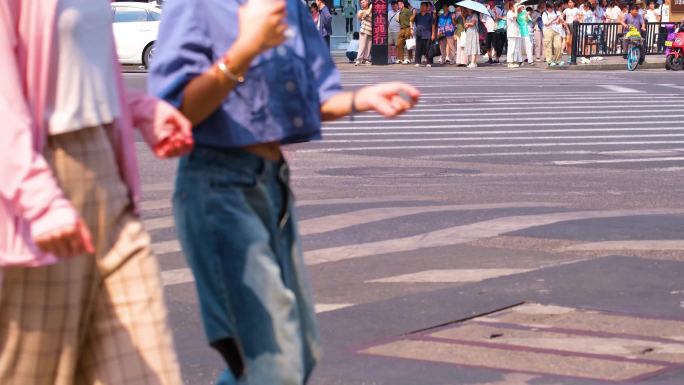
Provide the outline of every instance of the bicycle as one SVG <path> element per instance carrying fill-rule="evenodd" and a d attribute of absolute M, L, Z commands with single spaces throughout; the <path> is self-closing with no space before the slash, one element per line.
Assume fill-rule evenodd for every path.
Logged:
<path fill-rule="evenodd" d="M 627 43 L 627 50 L 626 54 L 627 58 L 627 71 L 634 71 L 640 63 L 641 59 L 642 51 L 642 45 L 643 39 L 637 28 L 631 27 L 628 33 L 624 35 L 624 39 Z"/>

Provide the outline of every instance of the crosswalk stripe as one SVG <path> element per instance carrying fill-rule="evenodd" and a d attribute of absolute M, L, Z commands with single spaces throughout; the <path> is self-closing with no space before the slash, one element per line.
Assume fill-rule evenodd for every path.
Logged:
<path fill-rule="evenodd" d="M 502 141 L 525 140 L 539 140 L 586 139 L 611 139 L 642 138 L 684 137 L 684 133 L 679 134 L 652 134 L 630 135 L 588 135 L 566 136 L 514 136 L 484 137 L 448 137 L 426 138 L 406 138 L 372 139 L 368 138 L 356 139 L 330 139 L 323 142 L 327 144 L 336 143 L 401 143 L 430 142 L 437 141 L 441 142 L 460 141 Z"/>
<path fill-rule="evenodd" d="M 365 137 L 382 136 L 415 136 L 438 135 L 466 135 L 519 134 L 537 134 L 560 133 L 571 133 L 575 132 L 579 133 L 594 132 L 619 132 L 678 131 L 684 131 L 684 128 L 674 127 L 639 127 L 633 128 L 605 127 L 603 128 L 584 128 L 562 129 L 524 130 L 488 130 L 466 131 L 461 130 L 455 131 L 417 131 L 413 132 L 409 131 L 357 132 L 326 132 L 324 137 L 348 137 L 361 136 Z"/>
<path fill-rule="evenodd" d="M 421 129 L 440 129 L 475 128 L 480 127 L 484 128 L 489 127 L 529 127 L 531 123 L 504 123 L 488 124 L 430 125 L 419 128 L 412 126 L 393 126 L 387 123 L 385 125 L 374 127 L 371 129 L 388 131 L 391 130 L 412 130 L 419 133 Z M 681 121 L 675 120 L 670 121 L 652 120 L 644 120 L 642 121 L 628 121 L 618 123 L 622 126 L 664 125 L 676 125 L 681 124 Z M 562 126 L 611 126 L 617 124 L 613 122 L 565 122 Z M 349 126 L 351 127 L 327 127 L 326 130 L 335 131 L 358 131 L 364 129 L 368 130 L 372 128 L 364 128 Z M 534 127 L 556 127 L 560 124 L 553 122 L 535 122 Z"/>
<path fill-rule="evenodd" d="M 405 116 L 411 116 L 416 113 L 425 112 L 433 112 L 444 113 L 460 111 L 480 111 L 495 115 L 506 113 L 503 111 L 521 111 L 521 106 L 508 106 L 506 105 L 493 107 L 491 106 L 468 106 L 467 103 L 458 103 L 436 104 L 430 104 L 423 106 L 419 106 L 415 108 Z M 582 105 L 564 104 L 562 111 L 559 111 L 556 103 L 551 105 L 535 105 L 534 110 L 543 110 L 545 109 L 552 110 L 554 115 L 562 115 L 566 111 L 576 109 L 580 109 L 587 111 L 588 106 Z M 644 100 L 639 102 L 645 107 L 651 108 L 676 107 L 681 106 L 681 101 L 675 99 L 671 102 L 651 101 Z M 600 104 L 602 108 L 624 108 L 624 102 L 619 104 L 614 104 L 610 102 Z M 362 113 L 358 117 L 369 118 L 375 116 L 384 119 L 384 117 L 378 116 L 371 113 Z M 433 108 L 441 106 L 443 108 Z M 329 124 L 329 121 L 324 124 Z"/>
<path fill-rule="evenodd" d="M 506 122 L 515 121 L 536 121 L 541 120 L 546 121 L 551 120 L 555 121 L 574 120 L 590 120 L 594 122 L 598 120 L 610 120 L 609 124 L 621 124 L 620 120 L 625 119 L 633 119 L 641 118 L 640 112 L 638 115 L 622 114 L 618 115 L 588 116 L 547 116 L 525 117 L 487 117 L 481 121 L 502 121 Z M 392 124 L 403 123 L 419 123 L 424 124 L 442 122 L 472 122 L 474 118 L 466 118 L 462 119 L 456 118 L 448 118 L 430 119 L 420 118 L 412 119 L 398 119 L 392 120 Z M 366 120 L 368 121 L 352 122 L 356 126 L 363 124 L 370 125 L 378 124 L 379 125 L 386 125 L 387 121 Z M 682 114 L 665 114 L 658 116 L 662 118 L 680 118 L 684 117 Z M 333 122 L 330 126 L 345 125 L 350 125 L 350 122 Z M 565 123 L 556 123 L 557 126 Z"/>
<path fill-rule="evenodd" d="M 552 163 L 558 165 L 575 165 L 598 164 L 628 163 L 641 162 L 660 162 L 679 161 L 684 160 L 684 157 L 654 157 L 652 158 L 635 158 L 613 159 L 605 159 L 583 160 L 557 161 L 553 161 Z"/>
<path fill-rule="evenodd" d="M 542 115 L 546 116 L 551 115 L 556 116 L 579 115 L 585 115 L 590 116 L 594 111 L 587 111 L 585 107 L 577 107 L 583 109 L 580 111 L 565 111 L 558 113 L 554 110 L 553 112 L 525 111 L 520 111 L 516 109 L 512 112 L 507 112 L 504 114 L 494 114 L 497 116 L 503 115 L 508 116 L 529 116 Z M 440 110 L 439 117 L 445 118 L 439 121 L 449 120 L 446 118 L 464 116 L 471 116 L 482 117 L 482 112 L 454 112 L 450 109 Z M 646 113 L 661 113 L 682 112 L 681 108 L 673 109 L 641 109 L 637 112 L 626 112 L 616 116 L 621 117 L 631 113 L 638 117 L 642 117 Z M 356 117 L 354 123 L 359 124 L 380 120 L 387 121 L 383 116 L 374 114 L 368 114 L 366 115 L 360 115 Z M 435 113 L 428 113 L 412 112 L 403 116 L 406 118 L 431 117 L 435 117 Z M 325 125 L 332 125 L 342 123 L 341 121 L 334 121 L 330 122 L 326 122 Z M 457 111 L 471 111 L 474 109 L 460 109 Z M 483 111 L 491 112 L 491 109 L 480 109 Z M 393 119 L 392 122 L 397 122 L 402 120 L 397 119 Z M 674 107 L 681 105 L 679 104 L 673 104 Z"/>
<path fill-rule="evenodd" d="M 420 206 L 416 207 L 391 207 L 364 209 L 341 214 L 336 214 L 300 221 L 299 225 L 301 235 L 310 235 L 323 233 L 342 229 L 357 225 L 367 224 L 384 220 L 419 214 L 439 212 L 511 208 L 550 207 L 558 207 L 562 204 L 537 202 L 511 202 L 509 203 L 454 205 Z"/>
<path fill-rule="evenodd" d="M 641 93 L 645 91 L 636 90 L 631 88 L 629 88 L 611 84 L 609 85 L 597 85 L 600 87 L 613 91 L 617 93 Z"/>
<path fill-rule="evenodd" d="M 377 146 L 357 147 L 335 148 L 327 148 L 305 149 L 297 150 L 297 152 L 308 153 L 341 152 L 352 151 L 377 151 L 400 150 L 408 150 L 427 149 L 431 150 L 440 149 L 464 149 L 487 148 L 514 148 L 537 147 L 565 147 L 588 146 L 607 146 L 634 145 L 669 144 L 684 144 L 684 141 L 625 141 L 621 142 L 599 142 L 545 143 L 526 143 L 504 144 L 477 144 L 455 145 L 432 145 L 418 146 L 414 145 L 408 146 L 387 146 L 383 147 Z"/>
<path fill-rule="evenodd" d="M 171 197 L 165 199 L 151 200 L 147 200 L 143 201 L 141 205 L 143 211 L 150 211 L 164 209 L 168 209 L 172 207 Z"/>
<path fill-rule="evenodd" d="M 489 279 L 518 274 L 525 273 L 534 269 L 445 269 L 443 270 L 428 270 L 412 273 L 381 278 L 365 281 L 368 283 L 465 283 L 480 282 Z"/>
<path fill-rule="evenodd" d="M 610 218 L 640 215 L 677 214 L 684 213 L 683 209 L 651 209 L 641 210 L 631 209 L 629 210 L 614 210 L 580 211 L 502 217 L 490 220 L 464 225 L 455 226 L 439 230 L 406 237 L 327 248 L 309 251 L 305 253 L 305 264 L 312 265 L 342 261 L 391 253 L 411 251 L 434 247 L 452 246 L 492 237 L 537 226 L 548 225 L 565 221 L 598 218 Z"/>
<path fill-rule="evenodd" d="M 587 150 L 565 151 L 531 151 L 509 152 L 495 152 L 479 153 L 457 154 L 444 154 L 426 155 L 418 156 L 419 159 L 437 159 L 460 158 L 481 157 L 504 156 L 521 156 L 554 155 L 587 155 L 591 154 L 603 156 L 613 156 L 621 154 L 646 154 L 669 153 L 684 151 L 684 148 L 666 148 L 668 149 L 656 150 L 635 150 L 613 151 L 593 151 Z"/>
<path fill-rule="evenodd" d="M 655 251 L 684 250 L 684 240 L 671 240 L 664 239 L 660 240 L 636 240 L 614 241 L 609 241 L 580 243 L 562 248 L 561 251 L 590 251 L 613 250 L 626 250 Z"/>

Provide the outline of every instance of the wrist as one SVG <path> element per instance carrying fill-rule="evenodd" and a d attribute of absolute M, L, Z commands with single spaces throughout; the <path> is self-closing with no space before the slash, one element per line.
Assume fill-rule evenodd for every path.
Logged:
<path fill-rule="evenodd" d="M 239 37 L 227 52 L 224 56 L 229 58 L 231 62 L 235 63 L 236 66 L 240 66 L 245 65 L 247 68 L 253 59 L 254 60 L 260 53 L 258 45 L 253 42 L 248 41 L 245 37 Z"/>

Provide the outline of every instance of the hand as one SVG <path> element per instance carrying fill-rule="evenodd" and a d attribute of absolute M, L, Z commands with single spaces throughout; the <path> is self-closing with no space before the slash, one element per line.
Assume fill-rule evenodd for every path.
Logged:
<path fill-rule="evenodd" d="M 63 258 L 81 255 L 85 253 L 91 254 L 95 253 L 91 235 L 87 227 L 82 219 L 78 219 L 77 224 L 55 230 L 45 234 L 35 237 L 34 241 L 39 248 L 44 252 L 53 254 L 59 258 Z"/>
<path fill-rule="evenodd" d="M 271 2 L 249 0 L 238 10 L 239 24 L 239 35 L 236 44 L 241 43 L 244 48 L 252 51 L 252 55 L 255 56 L 269 49 L 277 46 L 283 43 L 286 39 L 286 33 L 288 26 L 285 21 L 286 13 L 286 1 L 282 0 L 278 0 Z"/>
<path fill-rule="evenodd" d="M 373 110 L 387 117 L 394 117 L 412 108 L 418 101 L 421 93 L 414 87 L 404 83 L 393 82 L 389 83 L 382 83 L 377 85 L 364 87 L 357 92 L 355 102 L 357 111 L 366 111 Z M 403 97 L 401 97 L 408 94 L 408 100 Z"/>
<path fill-rule="evenodd" d="M 156 108 L 154 124 L 155 126 L 155 132 L 163 133 L 153 148 L 154 153 L 159 157 L 163 158 L 180 156 L 192 150 L 194 142 L 192 135 L 192 125 L 186 117 L 166 102 L 160 102 Z"/>

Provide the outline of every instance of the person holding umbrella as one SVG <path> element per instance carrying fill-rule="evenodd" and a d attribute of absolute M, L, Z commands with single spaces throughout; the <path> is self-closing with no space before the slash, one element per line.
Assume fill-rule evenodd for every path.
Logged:
<path fill-rule="evenodd" d="M 477 56 L 480 52 L 478 26 L 478 16 L 470 9 L 465 8 L 465 23 L 466 33 L 465 48 L 464 46 L 465 53 L 469 60 L 468 68 L 477 68 Z"/>

